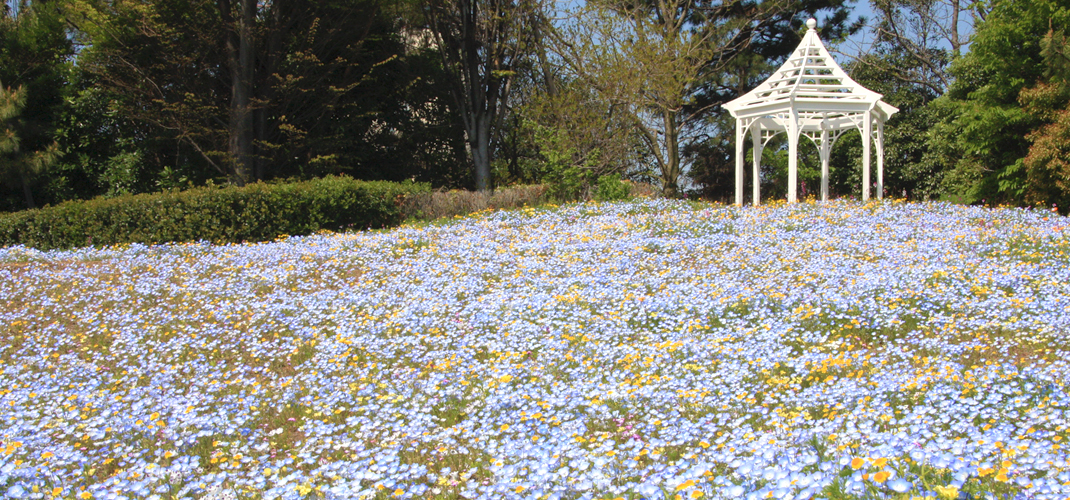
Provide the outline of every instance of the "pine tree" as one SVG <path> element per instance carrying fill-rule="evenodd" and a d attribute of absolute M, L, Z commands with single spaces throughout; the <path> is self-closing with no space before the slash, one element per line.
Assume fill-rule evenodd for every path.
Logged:
<path fill-rule="evenodd" d="M 36 207 L 31 188 L 32 181 L 54 164 L 59 155 L 58 145 L 54 144 L 41 151 L 23 151 L 18 131 L 19 125 L 19 118 L 25 108 L 26 94 L 21 87 L 13 89 L 0 86 L 0 178 L 10 187 L 16 188 L 21 185 L 27 209 Z"/>

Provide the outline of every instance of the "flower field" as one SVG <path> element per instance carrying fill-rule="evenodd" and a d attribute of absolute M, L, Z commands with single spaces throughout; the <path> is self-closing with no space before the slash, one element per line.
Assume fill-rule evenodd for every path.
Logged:
<path fill-rule="evenodd" d="M 9 498 L 682 498 L 1070 498 L 1070 242 L 1066 218 L 1046 212 L 933 204 L 833 202 L 739 208 L 661 200 L 483 213 L 440 223 L 377 232 L 315 235 L 247 245 L 173 244 L 42 253 L 22 247 L 0 249 L 0 494 Z"/>

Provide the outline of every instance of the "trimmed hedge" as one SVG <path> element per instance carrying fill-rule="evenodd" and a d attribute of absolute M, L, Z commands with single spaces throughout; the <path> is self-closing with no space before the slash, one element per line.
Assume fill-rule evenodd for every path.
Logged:
<path fill-rule="evenodd" d="M 361 229 L 394 226 L 403 222 L 402 202 L 407 195 L 431 190 L 428 185 L 360 181 L 347 177 L 333 176 L 304 182 L 272 184 L 258 183 L 240 187 L 204 187 L 187 190 L 67 202 L 55 206 L 0 215 L 0 246 L 20 244 L 42 250 L 128 243 L 156 243 L 206 240 L 219 243 L 272 240 L 281 235 L 306 235 L 320 230 Z"/>

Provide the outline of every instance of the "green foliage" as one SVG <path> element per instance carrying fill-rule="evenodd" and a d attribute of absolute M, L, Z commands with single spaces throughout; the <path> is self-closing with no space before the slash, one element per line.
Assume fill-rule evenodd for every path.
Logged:
<path fill-rule="evenodd" d="M 310 181 L 274 184 L 258 183 L 240 187 L 202 187 L 184 191 L 131 195 L 63 203 L 57 206 L 0 215 L 0 245 L 22 244 L 44 250 L 92 245 L 194 241 L 233 242 L 270 240 L 282 235 L 302 235 L 324 230 L 379 228 L 399 224 L 404 220 L 401 205 L 405 196 L 429 190 L 424 184 L 359 181 L 338 175 Z"/>
<path fill-rule="evenodd" d="M 547 192 L 550 197 L 562 202 L 586 198 L 595 179 L 595 171 L 592 167 L 599 155 L 597 149 L 582 155 L 569 139 L 567 131 L 562 129 L 535 125 L 535 140 L 545 161 L 545 181 L 547 185 Z"/>
<path fill-rule="evenodd" d="M 622 181 L 619 175 L 613 174 L 598 177 L 594 197 L 600 201 L 613 201 L 626 199 L 630 196 L 631 190 L 630 185 Z"/>
<path fill-rule="evenodd" d="M 6 143 L 0 163 L 0 175 L 7 192 L 0 192 L 0 210 L 14 208 L 27 208 L 36 206 L 36 197 L 49 202 L 49 196 L 40 196 L 39 188 L 61 153 L 54 139 L 57 119 L 63 104 L 62 90 L 69 72 L 68 58 L 73 54 L 72 41 L 67 38 L 62 18 L 53 10 L 37 2 L 21 2 L 15 10 L 5 9 L 0 16 L 0 87 L 5 87 L 3 105 L 8 108 L 4 113 L 3 126 Z"/>
<path fill-rule="evenodd" d="M 153 129 L 124 118 L 111 94 L 98 85 L 98 81 L 80 65 L 72 70 L 69 81 L 64 90 L 64 103 L 57 121 L 56 140 L 64 153 L 51 173 L 47 201 L 52 204 L 71 199 L 88 199 L 103 195 L 131 194 L 202 185 L 218 173 L 198 169 L 196 165 L 184 159 L 192 152 L 174 142 L 152 139 Z M 153 167 L 164 162 L 176 178 L 187 178 L 180 184 L 160 183 L 153 175 Z"/>
<path fill-rule="evenodd" d="M 1070 9 L 1055 0 L 1028 1 L 1007 0 L 994 3 L 985 21 L 978 26 L 968 54 L 953 63 L 950 72 L 956 79 L 946 94 L 933 103 L 934 111 L 942 120 L 931 130 L 929 146 L 948 171 L 944 186 L 948 192 L 967 202 L 985 200 L 990 203 L 1024 203 L 1028 177 L 1023 162 L 1030 149 L 1028 136 L 1044 124 L 1043 117 L 1031 112 L 1020 101 L 1023 90 L 1045 81 L 1045 65 L 1041 42 L 1053 26 L 1065 26 L 1070 20 Z"/>
<path fill-rule="evenodd" d="M 30 185 L 34 180 L 53 165 L 60 154 L 55 144 L 46 147 L 39 151 L 26 151 L 21 146 L 22 141 L 18 131 L 20 123 L 18 119 L 24 110 L 26 101 L 24 88 L 13 89 L 0 87 L 0 178 L 5 184 L 22 187 L 27 208 L 35 206 Z"/>
<path fill-rule="evenodd" d="M 1041 53 L 1045 66 L 1045 81 L 1032 88 L 1023 90 L 1018 99 L 1025 109 L 1043 121 L 1044 125 L 1029 134 L 1027 138 L 1031 143 L 1029 152 L 1023 162 L 1027 177 L 1026 202 L 1042 205 L 1055 204 L 1065 214 L 1070 207 L 1070 55 L 1065 28 L 1051 29 L 1041 42 Z"/>
<path fill-rule="evenodd" d="M 540 137 L 543 129 L 551 129 L 559 132 L 554 138 L 554 148 L 569 150 L 572 157 L 571 162 L 582 165 L 593 171 L 591 180 L 603 175 L 616 174 L 632 175 L 643 170 L 644 159 L 649 159 L 649 153 L 627 113 L 620 106 L 616 106 L 580 79 L 562 80 L 554 83 L 552 92 L 548 91 L 530 98 L 521 111 L 527 118 L 526 127 L 532 130 L 533 141 L 540 147 L 546 143 L 546 137 Z"/>
<path fill-rule="evenodd" d="M 560 202 L 573 201 L 584 198 L 589 187 L 588 176 L 584 171 L 577 167 L 571 165 L 557 164 L 552 163 L 546 176 L 548 194 L 554 199 Z"/>
<path fill-rule="evenodd" d="M 254 25 L 246 38 L 234 40 L 239 6 L 249 2 L 217 2 L 213 0 L 72 0 L 63 4 L 63 12 L 84 48 L 77 56 L 79 77 L 69 103 L 80 119 L 69 122 L 72 155 L 68 178 L 74 192 L 82 181 L 94 186 L 95 194 L 148 192 L 174 185 L 203 184 L 209 179 L 248 177 L 250 181 L 294 177 L 309 178 L 342 173 L 361 179 L 400 181 L 410 179 L 454 186 L 465 165 L 464 134 L 459 125 L 451 127 L 448 92 L 441 88 L 446 75 L 436 55 L 379 0 L 334 0 L 318 2 L 260 2 Z M 236 123 L 234 116 L 235 73 L 246 72 L 252 119 Z M 232 44 L 251 46 L 254 68 L 243 66 L 230 50 Z M 249 143 L 247 161 L 238 169 L 234 139 Z M 94 126 L 105 136 L 119 134 L 115 141 L 93 140 Z"/>

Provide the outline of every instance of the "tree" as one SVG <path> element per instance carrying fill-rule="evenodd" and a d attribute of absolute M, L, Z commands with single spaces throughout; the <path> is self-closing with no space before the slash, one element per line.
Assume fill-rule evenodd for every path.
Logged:
<path fill-rule="evenodd" d="M 7 187 L 15 191 L 10 198 L 5 197 L 4 204 L 7 209 L 33 208 L 41 201 L 55 201 L 49 194 L 41 192 L 41 185 L 49 180 L 49 172 L 59 154 L 55 141 L 55 129 L 63 104 L 63 91 L 69 72 L 68 59 L 72 53 L 72 45 L 66 34 L 62 19 L 48 3 L 22 1 L 5 3 L 0 20 L 0 81 L 15 88 L 1 88 L 3 111 L 2 130 L 4 145 L 0 154 L 0 172 Z"/>
<path fill-rule="evenodd" d="M 21 147 L 21 140 L 16 130 L 18 117 L 23 112 L 26 102 L 26 94 L 23 88 L 13 89 L 0 87 L 0 138 L 0 174 L 7 185 L 21 186 L 27 209 L 36 207 L 31 188 L 31 181 L 51 166 L 59 154 L 55 143 L 41 151 L 24 151 Z"/>
<path fill-rule="evenodd" d="M 426 4 L 426 17 L 445 67 L 449 74 L 448 87 L 464 127 L 474 169 L 476 188 L 482 192 L 489 188 L 495 130 L 501 126 L 518 66 L 530 50 L 537 20 L 535 6 L 531 0 L 429 0 Z"/>
<path fill-rule="evenodd" d="M 594 179 L 606 175 L 642 174 L 646 148 L 633 123 L 632 117 L 620 106 L 603 99 L 602 95 L 581 80 L 575 79 L 554 82 L 554 93 L 546 92 L 532 98 L 522 111 L 533 127 L 542 155 L 555 154 L 570 168 L 578 168 L 586 171 L 585 178 Z M 546 148 L 558 149 L 552 152 Z"/>
<path fill-rule="evenodd" d="M 1070 20 L 1067 7 L 1054 0 L 1003 0 L 994 3 L 985 20 L 977 26 L 969 52 L 952 64 L 950 71 L 954 80 L 947 93 L 931 104 L 940 120 L 931 130 L 929 145 L 947 171 L 944 188 L 967 202 L 1009 203 L 1014 204 L 1024 203 L 1027 185 L 1025 159 L 1030 151 L 1029 137 L 1046 123 L 1045 117 L 1022 105 L 1022 100 L 1030 97 L 1022 92 L 1045 82 L 1045 63 L 1041 42 L 1054 26 L 1065 26 Z"/>
<path fill-rule="evenodd" d="M 704 73 L 721 71 L 727 66 L 732 55 L 749 42 L 745 29 L 751 20 L 764 14 L 766 9 L 756 9 L 744 15 L 727 17 L 697 25 L 693 23 L 695 3 L 690 0 L 656 0 L 649 3 L 593 2 L 573 12 L 568 23 L 557 29 L 554 38 L 556 53 L 573 74 L 600 94 L 601 98 L 624 114 L 639 133 L 655 162 L 664 194 L 675 197 L 683 167 L 681 153 L 695 138 L 693 127 L 708 107 L 695 109 L 692 105 Z"/>
<path fill-rule="evenodd" d="M 951 84 L 952 77 L 948 70 L 948 66 L 952 59 L 960 56 L 969 39 L 975 25 L 987 17 L 986 2 L 956 0 L 872 0 L 871 5 L 876 15 L 871 25 L 871 30 L 874 35 L 873 46 L 877 52 L 895 51 L 895 58 L 867 57 L 855 57 L 855 66 L 864 65 L 906 84 L 926 87 L 929 93 L 943 94 Z M 861 54 L 871 54 L 862 46 Z"/>
<path fill-rule="evenodd" d="M 1031 144 L 1023 162 L 1026 170 L 1026 202 L 1044 206 L 1053 203 L 1065 214 L 1070 208 L 1070 51 L 1068 47 L 1066 29 L 1067 13 L 1065 9 L 1059 13 L 1062 21 L 1057 24 L 1054 18 L 1050 21 L 1048 32 L 1041 41 L 1041 53 L 1045 66 L 1044 79 L 1034 87 L 1021 91 L 1019 101 L 1027 111 L 1040 119 L 1043 124 L 1025 137 Z"/>
<path fill-rule="evenodd" d="M 377 111 L 407 87 L 377 81 L 377 74 L 398 63 L 404 48 L 391 19 L 381 16 L 377 0 L 334 0 L 321 2 L 230 0 L 75 0 L 68 15 L 88 44 L 79 61 L 109 94 L 124 117 L 152 128 L 151 139 L 172 142 L 173 151 L 152 169 L 158 176 L 170 160 L 177 169 L 191 169 L 190 176 L 205 179 L 204 167 L 236 184 L 286 175 L 316 175 L 347 170 L 349 147 L 362 141 L 364 129 L 355 134 L 353 128 L 358 122 L 370 126 Z"/>

